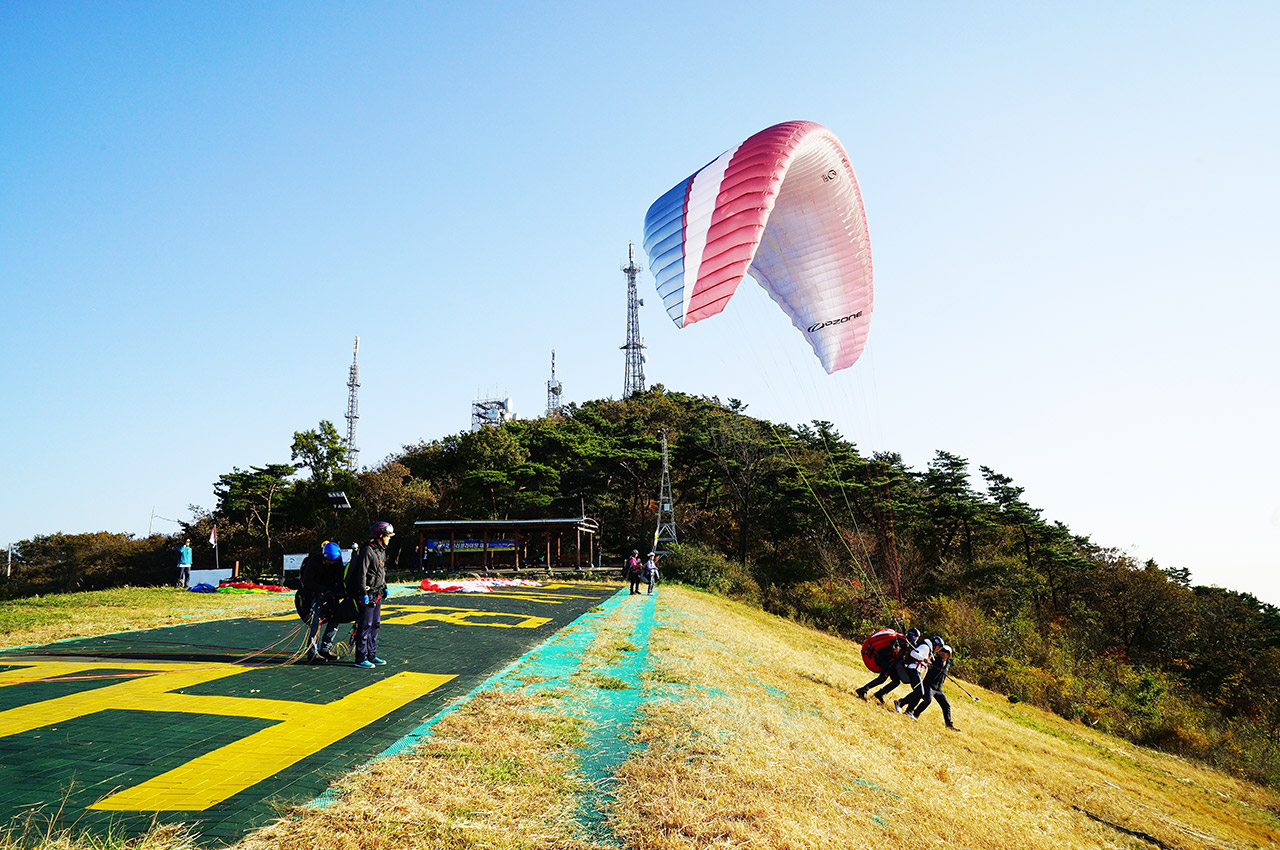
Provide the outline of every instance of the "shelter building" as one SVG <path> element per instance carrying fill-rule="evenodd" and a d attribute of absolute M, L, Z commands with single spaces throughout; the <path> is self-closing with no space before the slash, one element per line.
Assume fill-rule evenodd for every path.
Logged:
<path fill-rule="evenodd" d="M 567 568 L 579 569 L 596 567 L 600 550 L 600 523 L 589 517 L 570 518 L 495 520 L 436 520 L 415 522 L 422 568 L 428 572 L 463 570 L 484 571 Z M 573 535 L 570 547 L 569 534 Z"/>

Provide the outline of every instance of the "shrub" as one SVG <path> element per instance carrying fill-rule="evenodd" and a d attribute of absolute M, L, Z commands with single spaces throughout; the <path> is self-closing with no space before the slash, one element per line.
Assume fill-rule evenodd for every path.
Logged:
<path fill-rule="evenodd" d="M 792 585 L 770 587 L 764 598 L 764 608 L 771 612 L 847 638 L 861 641 L 872 631 L 883 626 L 890 618 L 877 602 L 862 595 L 858 587 L 846 580 L 811 581 Z"/>
<path fill-rule="evenodd" d="M 664 576 L 719 594 L 759 604 L 761 600 L 760 587 L 743 565 L 730 559 L 713 549 L 696 544 L 674 544 L 662 561 Z"/>

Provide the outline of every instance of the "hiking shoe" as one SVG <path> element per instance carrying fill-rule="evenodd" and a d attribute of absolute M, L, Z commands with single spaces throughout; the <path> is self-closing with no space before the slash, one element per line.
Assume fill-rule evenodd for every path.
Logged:
<path fill-rule="evenodd" d="M 326 651 L 320 651 L 319 656 L 323 658 L 327 661 L 337 661 L 339 658 L 339 656 L 330 652 Z"/>
<path fill-rule="evenodd" d="M 862 689 L 857 689 L 855 692 L 858 697 L 864 701 L 868 699 L 866 694 Z"/>
<path fill-rule="evenodd" d="M 884 703 L 884 696 L 879 693 L 874 693 L 873 695 L 882 706 Z"/>
<path fill-rule="evenodd" d="M 364 669 L 372 669 L 376 666 L 371 661 L 365 660 L 357 661 L 353 663 L 353 667 Z"/>
<path fill-rule="evenodd" d="M 895 700 L 893 703 L 893 707 L 896 712 L 900 714 L 905 714 L 904 709 L 899 701 Z"/>
<path fill-rule="evenodd" d="M 957 732 L 961 731 L 955 725 L 951 724 L 946 724 L 946 728 L 951 731 Z"/>
<path fill-rule="evenodd" d="M 306 658 L 306 663 L 312 665 L 323 665 L 327 663 L 328 659 L 320 655 L 312 654 L 308 654 Z"/>
<path fill-rule="evenodd" d="M 387 664 L 388 662 L 384 660 L 377 657 L 373 657 L 375 658 L 369 659 L 372 663 L 372 664 L 381 666 Z"/>

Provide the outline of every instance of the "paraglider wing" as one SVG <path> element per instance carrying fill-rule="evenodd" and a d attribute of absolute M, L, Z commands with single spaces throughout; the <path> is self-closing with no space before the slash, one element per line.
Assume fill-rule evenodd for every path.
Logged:
<path fill-rule="evenodd" d="M 866 344 L 872 307 L 872 264 L 865 212 L 854 172 L 838 139 L 829 130 L 813 122 L 787 122 L 761 131 L 709 163 L 655 201 L 646 214 L 644 244 L 666 311 L 680 328 L 721 312 L 745 275 L 750 274 L 783 309 L 807 339 L 828 373 L 853 365 Z"/>

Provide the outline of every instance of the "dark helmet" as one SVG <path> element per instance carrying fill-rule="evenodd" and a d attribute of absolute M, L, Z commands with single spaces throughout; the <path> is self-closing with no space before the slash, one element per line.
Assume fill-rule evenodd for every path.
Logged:
<path fill-rule="evenodd" d="M 322 550 L 322 554 L 325 559 L 331 561 L 336 561 L 341 559 L 342 554 L 341 547 L 337 543 L 326 541 L 323 545 Z"/>
<path fill-rule="evenodd" d="M 392 524 L 388 522 L 376 522 L 370 528 L 370 536 L 375 538 L 384 535 L 391 535 L 395 533 Z"/>
<path fill-rule="evenodd" d="M 906 632 L 906 637 L 910 640 L 914 642 L 918 640 L 921 636 L 921 631 L 917 628 L 913 627 Z"/>
<path fill-rule="evenodd" d="M 941 636 L 935 635 L 930 640 L 934 648 L 941 648 L 945 642 Z"/>

